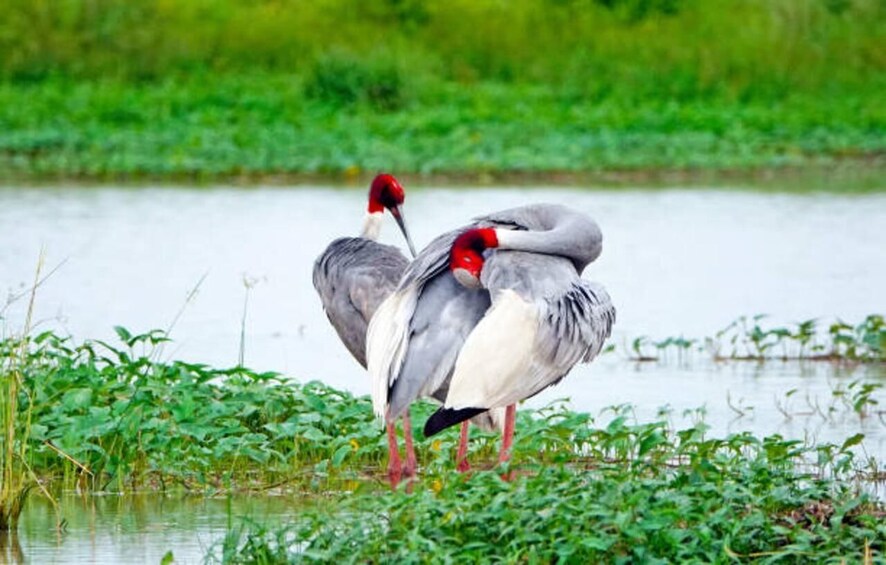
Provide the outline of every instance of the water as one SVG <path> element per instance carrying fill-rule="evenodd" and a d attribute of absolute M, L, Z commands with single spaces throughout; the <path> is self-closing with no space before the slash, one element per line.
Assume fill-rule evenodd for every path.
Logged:
<path fill-rule="evenodd" d="M 224 366 L 237 363 L 245 312 L 245 364 L 257 369 L 278 371 L 302 381 L 316 379 L 362 394 L 370 390 L 365 373 L 345 351 L 324 316 L 311 283 L 311 263 L 333 237 L 360 232 L 366 191 L 336 188 L 77 188 L 0 188 L 0 290 L 19 295 L 30 284 L 41 248 L 46 250 L 46 270 L 61 265 L 40 288 L 35 311 L 39 329 L 51 328 L 82 338 L 114 339 L 114 324 L 137 331 L 172 327 L 173 345 L 165 355 Z M 417 246 L 485 211 L 541 201 L 565 203 L 595 216 L 604 230 L 604 254 L 584 274 L 606 285 L 619 310 L 614 342 L 622 344 L 636 336 L 710 336 L 741 314 L 767 313 L 775 323 L 836 316 L 855 322 L 870 313 L 886 311 L 886 259 L 881 228 L 886 224 L 886 194 L 777 194 L 731 190 L 589 190 L 544 188 L 470 189 L 429 188 L 409 191 L 405 211 Z M 646 368 L 638 374 L 632 366 L 619 362 L 581 368 L 537 402 L 569 396 L 580 410 L 600 408 L 600 403 L 635 403 L 640 396 L 655 405 L 724 401 L 727 389 L 741 397 L 759 371 L 738 367 L 718 376 L 701 397 L 690 393 L 713 374 L 707 369 Z M 807 380 L 797 365 L 767 365 L 765 373 L 789 389 Z M 21 325 L 27 300 L 20 297 L 2 311 L 7 329 Z M 381 239 L 398 245 L 403 242 L 393 222 L 389 220 Z M 637 374 L 643 375 L 641 387 L 627 388 Z M 675 399 L 674 381 L 685 383 Z"/>
<path fill-rule="evenodd" d="M 68 522 L 62 533 L 56 529 L 56 513 L 48 501 L 37 494 L 30 497 L 16 536 L 7 539 L 5 549 L 0 539 L 0 562 L 41 564 L 45 565 L 66 563 L 91 564 L 159 563 L 168 551 L 172 551 L 175 564 L 202 564 L 204 556 L 214 544 L 222 539 L 230 528 L 248 520 L 274 527 L 285 523 L 296 516 L 299 507 L 293 500 L 270 496 L 217 498 L 187 497 L 169 497 L 152 493 L 140 495 L 114 496 L 81 496 L 66 494 L 59 498 L 60 513 Z"/>
<path fill-rule="evenodd" d="M 173 346 L 164 355 L 226 367 L 238 361 L 242 322 L 245 326 L 245 363 L 256 369 L 277 371 L 302 381 L 316 379 L 363 395 L 369 391 L 368 377 L 346 352 L 326 320 L 311 284 L 311 263 L 333 237 L 360 232 L 366 191 L 337 188 L 0 188 L 0 289 L 13 297 L 28 289 L 41 248 L 45 249 L 47 269 L 61 265 L 39 288 L 35 313 L 39 329 L 55 329 L 77 338 L 114 339 L 114 324 L 138 331 L 172 326 Z M 639 335 L 703 337 L 714 333 L 742 314 L 768 313 L 775 324 L 819 317 L 857 321 L 869 313 L 886 312 L 885 194 L 769 193 L 724 189 L 592 190 L 541 188 L 462 189 L 428 188 L 410 191 L 405 210 L 416 245 L 483 212 L 539 201 L 562 202 L 597 217 L 605 236 L 604 254 L 584 275 L 606 285 L 619 310 L 614 342 L 622 344 Z M 530 401 L 535 406 L 568 396 L 574 408 L 591 411 L 605 422 L 608 406 L 631 404 L 641 422 L 656 418 L 664 406 L 676 426 L 693 422 L 702 410 L 715 435 L 745 430 L 836 443 L 863 431 L 865 452 L 886 459 L 886 414 L 861 418 L 835 394 L 857 379 L 886 383 L 883 366 L 854 368 L 812 363 L 677 363 L 636 365 L 614 354 L 575 370 L 563 383 Z M 25 529 L 20 545 L 33 562 L 113 562 L 142 551 L 155 562 L 170 548 L 176 556 L 199 555 L 224 522 L 208 500 L 198 521 L 180 532 L 161 512 L 137 527 L 125 511 L 97 514 L 94 525 L 72 531 L 57 544 L 47 532 Z M 26 305 L 21 297 L 1 309 L 6 331 L 20 327 Z M 382 240 L 403 245 L 394 222 L 387 222 Z M 882 390 L 877 397 L 881 411 L 886 403 Z"/>

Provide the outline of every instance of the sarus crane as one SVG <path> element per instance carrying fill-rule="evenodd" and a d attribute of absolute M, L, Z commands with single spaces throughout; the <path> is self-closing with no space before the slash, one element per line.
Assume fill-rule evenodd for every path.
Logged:
<path fill-rule="evenodd" d="M 366 367 L 366 338 L 368 325 L 380 304 L 396 287 L 409 262 L 398 248 L 377 242 L 383 221 L 384 211 L 388 210 L 398 223 L 413 257 L 415 252 L 401 209 L 406 196 L 402 185 L 391 174 L 378 174 L 370 185 L 367 211 L 360 237 L 344 237 L 335 239 L 315 261 L 313 269 L 313 284 L 319 295 L 326 315 L 347 349 L 362 366 Z M 407 451 L 405 468 L 401 469 L 399 457 L 390 464 L 389 475 L 398 481 L 400 473 L 414 474 L 415 457 L 411 439 L 411 429 L 407 429 Z M 390 440 L 396 441 L 392 425 L 387 432 Z M 404 426 L 409 428 L 409 422 L 405 419 Z"/>
<path fill-rule="evenodd" d="M 589 362 L 600 352 L 615 320 L 615 309 L 604 287 L 579 277 L 584 268 L 598 257 L 602 249 L 602 232 L 589 216 L 561 205 L 539 204 L 515 208 L 476 218 L 472 225 L 443 234 L 430 243 L 407 268 L 396 290 L 382 303 L 371 322 L 366 342 L 374 410 L 388 425 L 402 415 L 408 415 L 409 404 L 421 396 L 433 396 L 444 405 L 427 420 L 424 430 L 426 437 L 461 422 L 462 426 L 457 460 L 459 470 L 467 470 L 467 419 L 486 416 L 498 424 L 504 409 L 503 441 L 499 461 L 509 460 L 517 403 L 560 381 L 580 361 Z"/>

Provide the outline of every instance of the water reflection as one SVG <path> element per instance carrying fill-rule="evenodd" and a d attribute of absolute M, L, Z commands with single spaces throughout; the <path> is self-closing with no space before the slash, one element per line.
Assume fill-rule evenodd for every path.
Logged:
<path fill-rule="evenodd" d="M 25 555 L 19 541 L 17 532 L 0 531 L 0 559 L 3 563 L 18 564 L 26 563 Z"/>
<path fill-rule="evenodd" d="M 56 513 L 54 507 L 41 495 L 32 495 L 22 516 L 18 536 L 11 536 L 1 555 L 9 555 L 23 563 L 159 563 L 167 551 L 172 551 L 176 563 L 200 563 L 209 547 L 222 538 L 231 526 L 247 519 L 272 525 L 281 524 L 293 516 L 297 508 L 294 500 L 272 497 L 230 497 L 218 499 L 195 496 L 168 496 L 149 493 L 141 495 L 98 495 L 84 496 L 65 494 L 59 498 L 60 512 L 67 522 L 63 531 L 56 529 Z"/>

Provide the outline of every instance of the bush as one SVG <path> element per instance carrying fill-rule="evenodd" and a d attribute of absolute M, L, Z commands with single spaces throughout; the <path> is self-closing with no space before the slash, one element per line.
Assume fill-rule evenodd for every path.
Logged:
<path fill-rule="evenodd" d="M 387 61 L 364 61 L 355 57 L 339 54 L 333 54 L 319 58 L 312 68 L 306 80 L 305 93 L 308 97 L 340 106 L 349 106 L 359 103 L 366 103 L 380 110 L 390 111 L 402 108 L 407 100 L 405 75 L 394 63 Z"/>

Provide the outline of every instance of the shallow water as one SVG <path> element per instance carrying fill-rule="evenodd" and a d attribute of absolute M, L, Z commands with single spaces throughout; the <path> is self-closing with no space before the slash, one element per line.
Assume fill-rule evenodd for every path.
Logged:
<path fill-rule="evenodd" d="M 167 552 L 171 550 L 176 564 L 202 564 L 204 556 L 214 544 L 224 537 L 229 528 L 250 520 L 273 527 L 285 523 L 296 515 L 298 509 L 292 500 L 271 496 L 216 498 L 162 496 L 153 493 L 142 495 L 79 496 L 69 493 L 58 498 L 60 513 L 68 523 L 60 533 L 56 527 L 56 514 L 51 504 L 38 494 L 30 497 L 16 536 L 0 544 L 0 562 L 46 564 L 66 563 L 89 564 L 159 563 Z"/>
<path fill-rule="evenodd" d="M 172 326 L 173 343 L 163 355 L 225 366 L 237 363 L 245 310 L 245 364 L 257 369 L 278 371 L 300 380 L 316 379 L 362 394 L 370 391 L 366 374 L 347 353 L 326 320 L 311 284 L 311 263 L 333 237 L 360 232 L 366 191 L 336 188 L 7 188 L 0 190 L 0 291 L 14 298 L 30 284 L 41 248 L 46 250 L 46 271 L 61 265 L 38 290 L 36 313 L 39 329 L 56 329 L 78 338 L 114 339 L 114 324 L 138 331 Z M 775 324 L 819 317 L 857 321 L 869 313 L 886 312 L 886 256 L 883 252 L 886 194 L 768 193 L 723 189 L 590 190 L 541 188 L 460 189 L 428 188 L 410 191 L 405 210 L 415 242 L 420 247 L 438 233 L 485 212 L 537 201 L 561 202 L 590 213 L 600 222 L 605 236 L 604 254 L 584 275 L 606 285 L 619 309 L 614 341 L 620 345 L 639 335 L 700 337 L 712 334 L 742 314 L 768 313 Z M 747 431 L 838 443 L 860 431 L 867 434 L 863 449 L 886 460 L 886 422 L 881 414 L 861 418 L 835 394 L 857 378 L 886 384 L 884 366 L 854 368 L 820 363 L 710 363 L 701 356 L 686 363 L 636 364 L 612 353 L 573 372 L 563 383 L 530 401 L 535 406 L 568 396 L 574 408 L 590 411 L 605 422 L 608 406 L 630 404 L 641 421 L 657 418 L 663 406 L 676 426 L 695 422 L 702 408 L 714 434 Z M 56 539 L 48 509 L 30 504 L 19 544 L 31 563 L 156 562 L 171 548 L 178 562 L 198 562 L 206 547 L 224 531 L 230 514 L 223 501 L 148 499 L 130 502 L 96 498 L 75 512 L 67 533 Z M 24 317 L 24 298 L 1 307 L 5 331 L 19 329 Z M 284 518 L 289 510 L 272 501 L 255 501 L 266 515 Z M 383 240 L 400 245 L 402 241 L 393 222 L 386 223 Z M 200 510 L 190 515 L 171 510 L 179 504 Z M 881 411 L 886 403 L 882 390 L 877 397 Z"/>
<path fill-rule="evenodd" d="M 0 289 L 16 295 L 29 285 L 42 247 L 47 255 L 45 271 L 62 264 L 39 289 L 35 317 L 40 329 L 53 328 L 81 338 L 113 338 L 114 324 L 138 331 L 172 326 L 174 342 L 164 355 L 225 366 L 237 363 L 245 310 L 245 364 L 256 369 L 278 371 L 300 380 L 318 379 L 360 394 L 370 390 L 365 373 L 344 349 L 324 316 L 311 283 L 312 262 L 333 237 L 359 233 L 365 205 L 365 190 L 303 187 L 231 188 L 6 188 L 0 189 Z M 622 344 L 639 335 L 700 337 L 713 334 L 741 314 L 767 313 L 775 324 L 819 317 L 858 321 L 866 314 L 886 311 L 886 264 L 882 228 L 886 223 L 886 194 L 766 193 L 724 189 L 595 190 L 543 188 L 456 189 L 426 188 L 409 191 L 405 210 L 415 242 L 420 247 L 438 233 L 462 224 L 477 214 L 531 202 L 560 202 L 588 212 L 600 222 L 605 238 L 603 255 L 584 274 L 606 285 L 619 311 L 613 342 Z M 809 381 L 797 365 L 767 364 L 762 370 L 745 366 L 717 372 L 701 365 L 634 368 L 617 360 L 579 368 L 564 382 L 536 400 L 540 403 L 566 396 L 580 409 L 643 401 L 643 406 L 721 403 L 729 390 L 734 398 L 752 394 L 765 376 L 772 376 L 766 384 L 789 390 Z M 3 325 L 8 329 L 20 327 L 27 300 L 20 298 L 5 308 Z M 394 223 L 388 221 L 381 239 L 398 245 L 403 242 Z"/>

